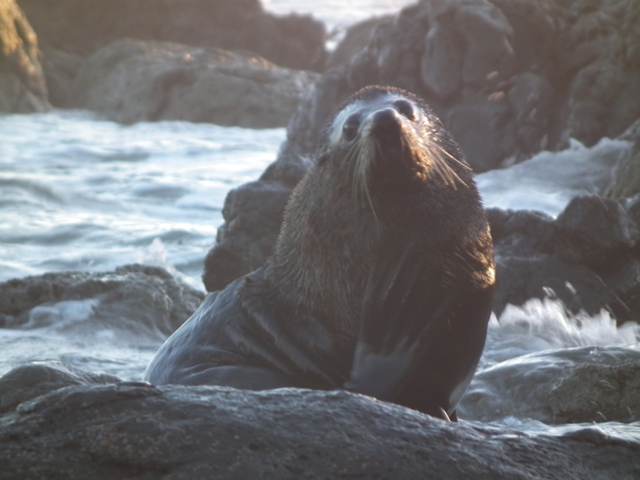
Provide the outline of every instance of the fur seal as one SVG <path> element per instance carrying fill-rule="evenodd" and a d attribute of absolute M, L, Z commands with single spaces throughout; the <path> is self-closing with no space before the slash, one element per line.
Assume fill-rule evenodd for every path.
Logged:
<path fill-rule="evenodd" d="M 324 133 L 313 165 L 290 197 L 276 249 L 266 265 L 208 296 L 192 317 L 165 342 L 145 372 L 145 380 L 155 384 L 220 385 L 257 390 L 284 387 L 351 390 L 412 408 L 439 418 L 456 419 L 455 408 L 473 376 L 484 346 L 495 281 L 492 238 L 471 170 L 449 133 L 422 100 L 410 93 L 391 87 L 371 86 L 356 93 L 345 102 Z"/>

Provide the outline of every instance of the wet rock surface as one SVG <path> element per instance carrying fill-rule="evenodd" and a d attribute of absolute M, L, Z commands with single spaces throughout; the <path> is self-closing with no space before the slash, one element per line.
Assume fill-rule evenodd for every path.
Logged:
<path fill-rule="evenodd" d="M 606 192 L 606 196 L 615 199 L 634 197 L 640 194 L 640 118 L 630 126 L 619 138 L 631 142 L 632 145 L 628 157 L 620 163 L 610 184 Z"/>
<path fill-rule="evenodd" d="M 279 67 L 256 55 L 238 54 L 223 50 L 192 47 L 175 43 L 132 40 L 120 40 L 98 51 L 85 61 L 76 76 L 72 87 L 74 94 L 67 102 L 70 107 L 89 109 L 120 123 L 134 123 L 139 121 L 178 120 L 240 126 L 250 128 L 284 127 L 317 76 L 311 72 L 291 70 Z"/>
<path fill-rule="evenodd" d="M 181 325 L 197 308 L 204 297 L 202 293 L 182 283 L 161 268 L 139 265 L 126 265 L 112 272 L 98 273 L 76 272 L 53 273 L 11 280 L 0 284 L 0 327 L 11 328 L 36 328 L 57 323 L 73 309 L 72 317 L 84 316 L 91 320 L 84 322 L 87 331 L 94 331 L 101 326 L 123 329 L 133 334 L 141 330 L 145 332 L 156 331 L 160 335 L 168 335 Z M 69 328 L 83 328 L 76 325 Z"/>
<path fill-rule="evenodd" d="M 502 362 L 477 373 L 458 407 L 460 417 L 485 422 L 497 421 L 509 416 L 532 419 L 549 424 L 600 422 L 637 422 L 640 418 L 640 350 L 635 346 L 625 347 L 582 347 L 531 354 Z"/>
<path fill-rule="evenodd" d="M 427 471 L 427 478 L 562 479 L 638 478 L 640 445 L 637 441 L 610 436 L 596 427 L 587 427 L 559 436 L 529 435 L 509 430 L 476 426 L 467 423 L 449 424 L 401 407 L 344 392 L 324 392 L 290 389 L 256 392 L 213 387 L 150 386 L 145 384 L 124 382 L 119 384 L 71 386 L 28 401 L 0 417 L 0 478 L 211 478 L 423 478 Z"/>
<path fill-rule="evenodd" d="M 507 304 L 521 305 L 531 298 L 557 297 L 573 312 L 585 311 L 592 315 L 603 309 L 610 311 L 618 321 L 637 320 L 640 314 L 636 290 L 640 284 L 640 266 L 637 248 L 638 225 L 620 203 L 595 195 L 574 198 L 556 220 L 544 214 L 526 211 L 503 211 L 495 208 L 488 211 L 495 248 L 497 271 L 497 285 L 493 311 L 500 315 Z"/>
<path fill-rule="evenodd" d="M 47 96 L 47 88 L 41 65 L 41 56 L 38 46 L 38 39 L 27 19 L 14 0 L 1 0 L 0 5 L 0 113 L 22 113 L 43 112 L 51 109 Z"/>
<path fill-rule="evenodd" d="M 309 17 L 293 15 L 278 17 L 265 12 L 258 0 L 111 0 L 107 2 L 100 0 L 19 0 L 19 4 L 25 12 L 38 36 L 43 49 L 56 49 L 85 57 L 119 39 L 130 38 L 145 40 L 168 41 L 194 46 L 223 48 L 229 50 L 245 50 L 254 52 L 279 65 L 296 69 L 319 70 L 324 66 L 324 25 Z"/>

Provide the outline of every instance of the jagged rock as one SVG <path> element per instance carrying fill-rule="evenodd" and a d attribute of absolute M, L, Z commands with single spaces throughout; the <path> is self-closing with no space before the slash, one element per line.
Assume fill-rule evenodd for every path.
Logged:
<path fill-rule="evenodd" d="M 563 258 L 571 262 L 585 264 L 597 272 L 609 271 L 628 261 L 639 236 L 638 227 L 629 217 L 621 205 L 617 202 L 597 196 L 575 197 L 558 217 L 556 222 L 557 238 L 555 244 L 555 251 Z"/>
<path fill-rule="evenodd" d="M 330 71 L 289 126 L 290 134 L 285 154 L 308 154 L 312 149 L 330 111 L 357 89 L 372 83 L 392 84 L 410 90 L 425 98 L 453 134 L 476 172 L 494 168 L 505 161 L 521 160 L 543 149 L 563 149 L 570 135 L 591 146 L 604 136 L 616 137 L 636 119 L 640 111 L 640 96 L 635 86 L 640 82 L 640 63 L 628 60 L 629 52 L 640 49 L 640 33 L 631 24 L 640 22 L 640 11 L 629 3 L 622 4 L 613 0 L 585 0 L 536 2 L 531 0 L 506 1 L 451 0 L 434 2 L 425 2 L 405 8 L 394 20 L 377 28 L 367 47 L 356 55 L 349 64 Z"/>
<path fill-rule="evenodd" d="M 257 181 L 242 185 L 230 191 L 226 197 L 222 213 L 226 223 L 218 230 L 216 247 L 210 250 L 205 259 L 203 282 L 208 291 L 222 290 L 227 284 L 236 279 L 239 271 L 249 272 L 263 265 L 272 253 L 279 234 L 283 213 L 293 187 L 303 176 L 308 166 L 304 158 L 296 162 L 287 162 L 279 161 L 272 164 Z"/>
<path fill-rule="evenodd" d="M 584 427 L 563 435 L 530 435 L 500 428 L 446 423 L 411 410 L 342 391 L 330 392 L 290 389 L 255 392 L 216 387 L 153 386 L 137 383 L 121 383 L 114 385 L 71 386 L 20 404 L 17 409 L 0 417 L 0 478 L 100 479 L 115 478 L 228 478 L 377 478 L 384 479 L 423 478 L 426 471 L 429 478 L 482 479 L 632 479 L 640 476 L 640 443 L 635 440 L 608 434 L 596 427 Z"/>
<path fill-rule="evenodd" d="M 281 66 L 298 69 L 319 70 L 323 69 L 326 53 L 324 47 L 325 30 L 321 23 L 307 16 L 292 15 L 280 17 L 265 12 L 258 0 L 108 0 L 18 0 L 39 37 L 43 49 L 58 49 L 73 54 L 87 56 L 119 39 L 130 38 L 145 40 L 168 41 L 195 46 L 252 51 Z"/>
<path fill-rule="evenodd" d="M 368 43 L 374 30 L 381 24 L 392 21 L 393 15 L 386 15 L 384 16 L 371 18 L 357 23 L 348 28 L 344 37 L 338 44 L 333 52 L 330 53 L 327 59 L 325 71 L 335 66 L 347 64 L 353 56 L 365 47 Z"/>
<path fill-rule="evenodd" d="M 500 420 L 508 416 L 533 419 L 549 424 L 575 423 L 612 421 L 617 422 L 636 422 L 640 417 L 640 350 L 635 346 L 625 347 L 584 347 L 532 354 L 505 361 L 477 373 L 468 391 L 459 405 L 458 411 L 461 418 L 486 422 Z"/>
<path fill-rule="evenodd" d="M 583 310 L 592 315 L 605 308 L 620 322 L 637 319 L 640 314 L 640 300 L 637 293 L 640 282 L 640 260 L 637 249 L 638 227 L 624 208 L 617 202 L 594 195 L 574 198 L 556 220 L 538 212 L 488 210 L 496 256 L 497 285 L 493 309 L 499 315 L 508 304 L 521 305 L 531 298 L 558 297 L 569 310 L 576 313 Z"/>
<path fill-rule="evenodd" d="M 43 112 L 51 109 L 47 96 L 47 90 L 45 80 L 40 62 L 40 55 L 37 38 L 27 19 L 14 0 L 0 0 L 0 112 L 9 113 L 22 113 Z"/>
<path fill-rule="evenodd" d="M 70 106 L 99 112 L 108 118 L 123 123 L 159 120 L 182 120 L 257 128 L 284 126 L 311 87 L 316 75 L 305 71 L 296 71 L 278 67 L 258 56 L 231 52 L 218 49 L 207 49 L 172 43 L 134 40 L 120 40 L 98 51 L 85 61 L 75 79 Z"/>
<path fill-rule="evenodd" d="M 86 316 L 87 320 L 70 328 L 80 329 L 84 328 L 89 332 L 95 332 L 99 327 L 124 330 L 133 335 L 142 330 L 145 334 L 156 332 L 158 336 L 169 335 L 185 321 L 197 308 L 204 297 L 202 293 L 182 283 L 161 268 L 139 265 L 127 265 L 105 273 L 72 272 L 54 273 L 11 280 L 0 284 L 0 326 L 5 327 L 35 328 L 54 324 L 66 316 Z"/>
<path fill-rule="evenodd" d="M 630 126 L 619 138 L 619 139 L 631 142 L 632 144 L 628 157 L 619 164 L 614 176 L 605 194 L 608 198 L 617 199 L 634 197 L 640 193 L 640 118 Z"/>

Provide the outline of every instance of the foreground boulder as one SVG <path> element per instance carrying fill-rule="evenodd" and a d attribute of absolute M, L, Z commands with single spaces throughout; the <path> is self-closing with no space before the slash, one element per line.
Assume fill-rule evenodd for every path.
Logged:
<path fill-rule="evenodd" d="M 180 120 L 242 126 L 249 128 L 281 127 L 285 125 L 310 88 L 317 74 L 278 67 L 256 55 L 238 54 L 223 50 L 198 48 L 174 43 L 133 40 L 120 40 L 98 51 L 85 61 L 76 78 L 72 88 L 74 93 L 68 105 L 98 112 L 112 120 L 123 123 L 162 120 Z"/>
<path fill-rule="evenodd" d="M 0 0 L 0 113 L 27 113 L 48 111 L 52 108 L 47 98 L 47 89 L 40 62 L 40 53 L 36 36 L 25 16 L 14 0 Z"/>
<path fill-rule="evenodd" d="M 530 435 L 498 428 L 446 423 L 405 408 L 340 391 L 329 392 L 289 389 L 255 392 L 215 387 L 152 386 L 138 383 L 121 383 L 108 385 L 73 386 L 58 390 L 24 403 L 0 418 L 0 478 L 105 478 L 172 478 L 177 479 L 208 478 L 240 479 L 251 478 L 297 479 L 304 478 L 371 478 L 390 479 L 415 478 L 501 479 L 632 479 L 640 476 L 640 442 L 606 434 L 597 427 L 584 427 L 560 436 Z"/>
<path fill-rule="evenodd" d="M 72 272 L 54 273 L 11 280 L 0 284 L 0 327 L 11 328 L 37 328 L 51 325 L 56 326 L 61 318 L 85 316 L 85 321 L 65 327 L 63 322 L 58 328 L 84 329 L 87 333 L 94 334 L 100 327 L 124 331 L 130 336 L 140 333 L 146 337 L 152 334 L 155 338 L 162 339 L 173 332 L 196 310 L 205 295 L 182 283 L 161 268 L 139 265 L 127 265 L 105 273 Z"/>

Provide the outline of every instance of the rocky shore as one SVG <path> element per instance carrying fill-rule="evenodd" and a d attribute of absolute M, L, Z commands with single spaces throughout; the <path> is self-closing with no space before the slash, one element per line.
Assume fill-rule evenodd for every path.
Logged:
<path fill-rule="evenodd" d="M 419 2 L 391 17 L 360 24 L 327 63 L 324 26 L 310 17 L 271 15 L 255 0 L 16 0 L 0 0 L 0 112 L 42 112 L 54 107 L 88 109 L 121 123 L 175 119 L 259 128 L 289 125 L 277 160 L 256 180 L 229 191 L 223 210 L 225 222 L 205 260 L 204 284 L 211 293 L 263 264 L 274 249 L 288 195 L 310 166 L 316 140 L 329 116 L 347 96 L 369 83 L 392 84 L 423 96 L 457 140 L 477 173 L 523 162 L 542 150 L 562 151 L 573 138 L 589 147 L 608 136 L 629 146 L 611 170 L 612 181 L 573 199 L 556 218 L 536 211 L 488 209 L 496 256 L 498 284 L 493 311 L 499 316 L 509 306 L 559 299 L 568 313 L 607 314 L 619 325 L 640 319 L 640 30 L 640 8 L 637 3 L 609 0 L 444 0 Z M 20 366 L 0 378 L 0 478 L 337 478 L 640 479 L 640 352 L 636 346 L 575 346 L 502 361 L 479 372 L 460 405 L 461 424 L 446 424 L 413 411 L 348 393 L 295 390 L 253 392 L 211 387 L 155 387 L 55 362 Z M 59 323 L 68 305 L 85 309 L 89 329 L 104 324 L 128 337 L 171 334 L 196 309 L 203 296 L 162 269 L 135 265 L 104 273 L 63 273 L 18 279 L 0 284 L 0 329 Z M 507 417 L 572 427 L 557 434 L 531 434 L 481 423 L 503 420 Z M 628 435 L 591 422 L 620 422 Z"/>
<path fill-rule="evenodd" d="M 315 72 L 322 70 L 326 58 L 324 25 L 310 17 L 293 15 L 279 17 L 265 12 L 257 0 L 175 0 L 167 1 L 145 0 L 104 2 L 97 0 L 24 1 L 4 0 L 0 5 L 0 24 L 5 37 L 0 57 L 0 112 L 38 112 L 54 107 L 86 109 L 98 112 L 106 118 L 124 123 L 159 120 L 181 120 L 260 128 L 285 126 L 316 78 Z"/>

